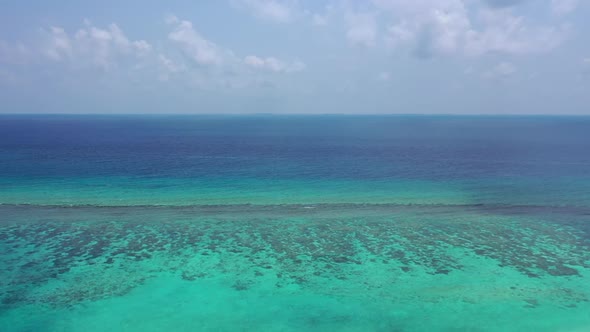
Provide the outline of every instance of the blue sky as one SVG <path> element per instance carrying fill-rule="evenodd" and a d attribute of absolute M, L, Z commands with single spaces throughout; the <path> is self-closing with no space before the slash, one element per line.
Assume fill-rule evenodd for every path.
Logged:
<path fill-rule="evenodd" d="M 0 113 L 349 113 L 540 114 L 590 114 L 590 2 L 583 0 L 237 0 L 98 1 L 4 1 L 0 13 Z"/>

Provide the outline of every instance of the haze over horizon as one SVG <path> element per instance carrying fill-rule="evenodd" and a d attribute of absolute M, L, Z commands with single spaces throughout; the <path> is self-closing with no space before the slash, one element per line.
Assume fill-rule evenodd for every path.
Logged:
<path fill-rule="evenodd" d="M 0 113 L 162 113 L 167 114 L 190 113 L 219 114 L 223 113 L 322 114 L 590 114 L 590 46 L 587 42 L 589 3 L 577 0 L 383 0 L 362 1 L 328 0 L 249 0 L 199 1 L 175 0 L 157 5 L 128 0 L 123 8 L 118 2 L 108 0 L 101 3 L 6 1 L 0 17 Z"/>

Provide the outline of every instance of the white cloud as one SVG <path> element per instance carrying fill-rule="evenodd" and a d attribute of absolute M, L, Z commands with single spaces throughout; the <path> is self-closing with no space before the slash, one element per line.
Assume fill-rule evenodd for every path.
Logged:
<path fill-rule="evenodd" d="M 477 6 L 466 0 L 372 0 L 376 6 L 390 15 L 386 17 L 392 21 L 387 31 L 386 41 L 388 45 L 397 48 L 405 46 L 412 48 L 416 54 L 428 56 L 438 54 L 483 55 L 489 53 L 522 54 L 543 52 L 553 49 L 563 42 L 568 33 L 567 27 L 536 26 L 523 17 L 515 15 L 511 7 L 521 1 L 510 0 L 488 1 L 491 8 L 484 8 Z M 472 11 L 477 8 L 477 14 Z"/>
<path fill-rule="evenodd" d="M 132 44 L 138 55 L 143 56 L 144 56 L 150 53 L 152 49 L 152 46 L 144 40 L 140 40 L 138 41 L 134 41 Z"/>
<path fill-rule="evenodd" d="M 413 1 L 407 0 L 374 0 L 375 4 L 380 8 L 388 12 L 395 22 L 389 26 L 386 40 L 389 46 L 400 47 L 404 45 L 411 45 L 419 53 L 426 56 L 436 53 L 446 54 L 459 52 L 463 48 L 465 34 L 472 29 L 467 9 L 462 0 L 417 0 Z"/>
<path fill-rule="evenodd" d="M 551 3 L 553 12 L 557 15 L 564 15 L 568 14 L 572 12 L 577 8 L 579 4 L 579 0 L 552 0 Z"/>
<path fill-rule="evenodd" d="M 489 79 L 494 79 L 505 78 L 510 76 L 517 72 L 517 68 L 511 63 L 507 62 L 503 62 L 498 64 L 488 71 L 483 74 L 483 77 Z"/>
<path fill-rule="evenodd" d="M 164 55 L 160 54 L 159 56 L 159 60 L 161 64 L 165 67 L 167 71 L 172 72 L 172 73 L 181 71 L 184 67 L 175 63 L 175 62 Z"/>
<path fill-rule="evenodd" d="M 385 38 L 388 45 L 394 48 L 414 41 L 416 37 L 416 31 L 415 27 L 411 26 L 408 21 L 403 21 L 388 28 L 388 33 Z"/>
<path fill-rule="evenodd" d="M 160 76 L 160 80 L 168 81 L 172 75 L 185 71 L 186 67 L 182 64 L 178 63 L 162 54 L 158 55 L 158 62 L 160 66 L 161 70 Z"/>
<path fill-rule="evenodd" d="M 346 18 L 348 26 L 346 36 L 351 45 L 356 46 L 360 46 L 371 47 L 375 46 L 377 37 L 377 22 L 374 14 L 368 13 L 349 13 Z"/>
<path fill-rule="evenodd" d="M 144 40 L 130 41 L 119 27 L 114 23 L 109 25 L 107 29 L 102 29 L 92 26 L 77 31 L 73 39 L 78 54 L 83 54 L 92 58 L 94 63 L 102 67 L 109 67 L 113 58 L 119 55 L 127 55 L 132 54 L 136 56 L 144 56 L 151 51 L 151 45 Z"/>
<path fill-rule="evenodd" d="M 180 23 L 180 21 L 177 16 L 176 16 L 172 14 L 167 14 L 164 19 L 164 22 L 169 25 L 174 25 Z"/>
<path fill-rule="evenodd" d="M 235 82 L 239 76 L 248 76 L 252 71 L 246 71 L 245 68 L 253 68 L 259 70 L 275 73 L 291 73 L 301 71 L 305 69 L 305 64 L 299 61 L 289 62 L 278 59 L 274 57 L 261 57 L 253 55 L 249 55 L 242 59 L 238 57 L 229 49 L 219 46 L 213 42 L 208 40 L 198 33 L 190 21 L 180 20 L 174 16 L 168 16 L 165 21 L 174 26 L 174 30 L 168 36 L 171 41 L 178 46 L 181 52 L 189 59 L 200 65 L 217 68 L 208 72 L 210 79 Z M 181 62 L 173 60 L 167 55 L 161 54 L 157 59 L 162 70 L 161 79 L 166 81 L 175 74 L 183 72 L 190 74 L 197 74 L 198 71 L 190 70 Z"/>
<path fill-rule="evenodd" d="M 73 52 L 71 43 L 70 38 L 63 28 L 59 27 L 51 27 L 48 34 L 47 45 L 45 49 L 45 54 L 50 58 L 58 61 L 67 58 L 71 57 Z"/>
<path fill-rule="evenodd" d="M 107 68 L 115 64 L 116 60 L 121 56 L 134 56 L 139 57 L 144 56 L 150 53 L 152 49 L 151 45 L 144 40 L 130 41 L 119 27 L 114 23 L 109 25 L 106 30 L 91 25 L 89 21 L 86 21 L 86 27 L 80 29 L 70 36 L 62 27 L 51 27 L 48 31 L 44 31 L 44 41 L 40 52 L 53 61 L 74 61 L 79 64 L 84 64 L 89 63 L 100 67 Z"/>
<path fill-rule="evenodd" d="M 288 62 L 272 57 L 261 57 L 254 55 L 250 55 L 243 58 L 236 56 L 233 51 L 206 39 L 198 32 L 190 21 L 181 20 L 174 16 L 168 16 L 165 21 L 174 28 L 168 37 L 174 47 L 163 50 L 158 55 L 156 61 L 159 71 L 159 80 L 167 81 L 173 78 L 186 80 L 192 84 L 204 89 L 219 88 L 243 88 L 255 83 L 257 75 L 253 75 L 252 69 L 272 73 L 291 73 L 305 70 L 305 64 L 299 61 Z M 206 72 L 194 66 L 187 66 L 187 62 L 193 62 L 207 68 Z"/>
<path fill-rule="evenodd" d="M 282 72 L 286 73 L 297 72 L 301 71 L 305 69 L 305 64 L 299 61 L 288 63 L 277 59 L 273 57 L 262 58 L 257 56 L 250 55 L 245 57 L 243 61 L 248 66 L 259 69 L 268 70 L 274 72 Z"/>
<path fill-rule="evenodd" d="M 480 19 L 485 27 L 479 31 L 472 30 L 468 32 L 466 40 L 465 49 L 466 53 L 470 55 L 480 55 L 493 52 L 520 55 L 525 54 L 545 52 L 553 49 L 563 42 L 568 33 L 568 27 L 539 27 L 531 26 L 523 16 L 514 16 L 510 11 L 504 10 L 487 10 L 480 13 Z"/>
<path fill-rule="evenodd" d="M 245 7 L 247 9 L 255 16 L 262 19 L 280 23 L 285 23 L 289 22 L 293 19 L 295 10 L 296 2 L 292 1 L 264 0 L 235 0 L 234 3 L 241 7 Z"/>
<path fill-rule="evenodd" d="M 2 74 L 1 80 L 5 83 L 19 76 L 15 64 L 47 66 L 55 63 L 70 67 L 76 80 L 83 78 L 81 71 L 97 68 L 118 70 L 102 71 L 101 75 L 110 75 L 119 79 L 128 78 L 139 81 L 149 77 L 163 81 L 174 79 L 181 80 L 186 84 L 204 89 L 231 88 L 246 88 L 258 85 L 261 75 L 257 75 L 253 70 L 270 73 L 293 73 L 302 71 L 307 67 L 302 61 L 287 61 L 272 57 L 260 57 L 251 55 L 244 58 L 236 56 L 230 49 L 222 47 L 202 36 L 189 21 L 179 19 L 175 16 L 169 15 L 164 19 L 170 27 L 168 42 L 159 42 L 157 49 L 145 40 L 134 40 L 128 37 L 118 25 L 113 23 L 105 27 L 96 26 L 86 18 L 81 28 L 70 32 L 58 26 L 40 30 L 39 40 L 29 40 L 25 43 L 19 41 L 11 43 L 0 40 L 0 70 L 7 69 Z M 61 75 L 68 80 L 69 71 L 60 71 Z M 189 65 L 193 62 L 201 66 Z"/>
<path fill-rule="evenodd" d="M 172 19 L 166 20 L 175 26 L 175 30 L 168 35 L 169 39 L 179 45 L 186 55 L 197 63 L 203 65 L 217 65 L 222 63 L 223 59 L 222 52 L 217 45 L 201 36 L 193 27 L 192 23 L 189 21 L 180 21 Z"/>

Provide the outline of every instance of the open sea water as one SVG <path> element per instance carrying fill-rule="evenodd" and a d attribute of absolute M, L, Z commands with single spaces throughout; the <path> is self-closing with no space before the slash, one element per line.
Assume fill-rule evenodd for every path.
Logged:
<path fill-rule="evenodd" d="M 314 116 L 292 115 L 208 116 L 4 115 L 0 117 L 0 331 L 514 331 L 590 331 L 590 117 L 492 116 Z"/>

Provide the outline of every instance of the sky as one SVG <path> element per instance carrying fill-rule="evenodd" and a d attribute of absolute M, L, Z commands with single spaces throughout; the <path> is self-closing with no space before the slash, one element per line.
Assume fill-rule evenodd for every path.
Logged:
<path fill-rule="evenodd" d="M 0 113 L 220 113 L 489 114 L 590 114 L 590 0 L 257 0 L 79 1 L 3 0 L 0 12 Z"/>

